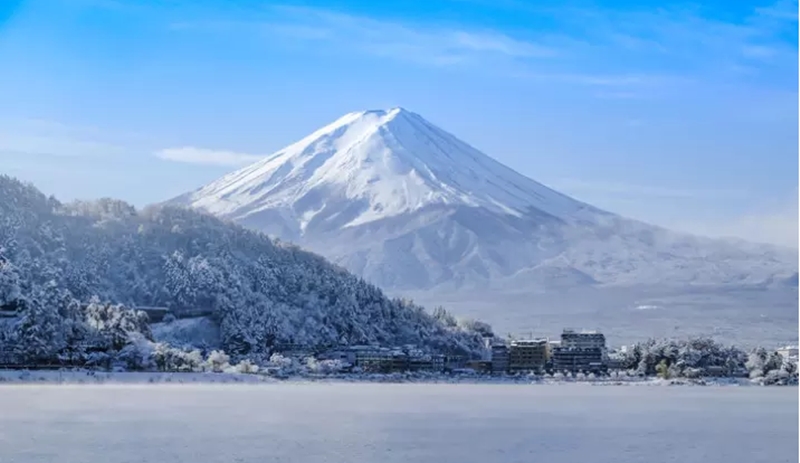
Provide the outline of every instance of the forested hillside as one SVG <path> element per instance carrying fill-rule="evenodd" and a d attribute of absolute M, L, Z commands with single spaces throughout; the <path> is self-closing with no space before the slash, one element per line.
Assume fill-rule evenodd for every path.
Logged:
<path fill-rule="evenodd" d="M 0 305 L 20 310 L 17 323 L 6 324 L 5 340 L 18 339 L 26 320 L 34 316 L 56 327 L 76 318 L 74 312 L 88 310 L 75 305 L 96 298 L 90 308 L 96 312 L 106 307 L 107 316 L 95 313 L 88 323 L 123 318 L 105 303 L 133 306 L 164 306 L 176 310 L 208 310 L 220 325 L 224 348 L 232 354 L 265 353 L 275 344 L 290 343 L 313 347 L 374 343 L 384 345 L 414 344 L 433 350 L 465 353 L 479 349 L 482 334 L 490 332 L 488 325 L 473 321 L 455 321 L 451 315 L 438 310 L 435 316 L 409 301 L 387 298 L 379 289 L 316 255 L 292 246 L 271 241 L 269 237 L 194 211 L 167 207 L 153 207 L 139 211 L 124 202 L 107 199 L 86 203 L 63 204 L 42 194 L 34 187 L 5 176 L 0 176 Z M 131 331 L 139 331 L 135 315 L 127 325 Z M 84 313 L 76 317 L 86 321 Z"/>

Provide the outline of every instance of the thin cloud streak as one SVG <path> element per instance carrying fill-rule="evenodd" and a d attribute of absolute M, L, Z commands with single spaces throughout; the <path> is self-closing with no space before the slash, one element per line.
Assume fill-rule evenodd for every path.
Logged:
<path fill-rule="evenodd" d="M 614 195 L 638 198 L 644 197 L 686 199 L 734 199 L 747 197 L 747 191 L 735 190 L 711 189 L 707 190 L 689 189 L 647 185 L 607 182 L 586 181 L 578 179 L 564 179 L 552 183 L 557 189 L 573 193 L 579 196 L 596 195 Z M 641 125 L 641 121 L 631 120 L 632 125 Z"/>
<path fill-rule="evenodd" d="M 723 238 L 737 238 L 752 242 L 773 244 L 794 249 L 798 249 L 798 234 L 800 230 L 798 226 L 798 206 L 796 201 L 785 207 L 747 213 L 729 220 L 710 222 L 694 222 L 671 224 L 676 228 L 700 235 Z"/>
<path fill-rule="evenodd" d="M 169 148 L 160 150 L 153 154 L 157 157 L 164 160 L 192 164 L 209 165 L 237 167 L 246 165 L 262 159 L 262 156 L 223 150 L 214 150 L 192 147 L 188 147 Z"/>
<path fill-rule="evenodd" d="M 0 131 L 0 151 L 3 155 L 24 156 L 49 156 L 96 157 L 119 155 L 130 152 L 128 147 L 113 143 L 88 139 L 74 138 L 55 135 L 19 134 Z"/>
<path fill-rule="evenodd" d="M 475 30 L 417 25 L 348 14 L 319 8 L 286 6 L 272 6 L 269 19 L 194 21 L 182 21 L 171 23 L 168 27 L 176 31 L 189 30 L 224 31 L 240 33 L 244 31 L 277 41 L 305 42 L 319 51 L 320 44 L 326 44 L 335 50 L 355 50 L 361 53 L 403 61 L 438 66 L 449 66 L 466 63 L 476 63 L 486 59 L 526 60 L 551 58 L 559 56 L 559 50 L 551 46 L 515 38 L 494 30 Z"/>
<path fill-rule="evenodd" d="M 232 33 L 254 34 L 275 46 L 304 46 L 316 53 L 358 53 L 404 62 L 437 67 L 471 66 L 491 73 L 543 82 L 557 82 L 575 85 L 601 87 L 671 87 L 713 77 L 742 78 L 746 75 L 735 70 L 748 67 L 752 77 L 771 67 L 783 67 L 797 62 L 797 47 L 780 34 L 797 26 L 791 13 L 797 2 L 778 2 L 768 7 L 753 10 L 750 15 L 738 23 L 705 17 L 699 8 L 661 8 L 654 11 L 622 11 L 613 9 L 547 8 L 528 8 L 524 2 L 487 2 L 487 7 L 518 11 L 522 14 L 553 20 L 560 25 L 560 33 L 530 32 L 524 38 L 495 30 L 460 28 L 360 16 L 316 7 L 274 6 L 255 10 L 246 18 L 215 18 L 209 21 L 172 23 L 171 27 L 177 31 L 190 29 Z M 647 67 L 644 63 L 652 60 L 654 53 L 663 57 L 656 65 Z M 595 57 L 604 55 L 614 57 L 610 60 L 597 61 Z"/>
<path fill-rule="evenodd" d="M 0 154 L 7 156 L 59 156 L 82 157 L 104 157 L 135 154 L 138 148 L 147 144 L 147 137 L 128 131 L 110 130 L 91 126 L 66 124 L 56 121 L 37 118 L 2 118 L 0 122 Z"/>

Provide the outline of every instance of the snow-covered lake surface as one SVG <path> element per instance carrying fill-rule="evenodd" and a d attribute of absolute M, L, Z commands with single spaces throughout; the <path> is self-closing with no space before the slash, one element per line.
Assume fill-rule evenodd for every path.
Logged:
<path fill-rule="evenodd" d="M 358 463 L 429 462 L 615 462 L 778 463 L 798 461 L 798 390 L 794 387 L 642 387 L 571 385 L 454 385 L 285 383 L 254 385 L 0 385 L 0 461 L 7 463 L 161 463 L 337 462 Z"/>

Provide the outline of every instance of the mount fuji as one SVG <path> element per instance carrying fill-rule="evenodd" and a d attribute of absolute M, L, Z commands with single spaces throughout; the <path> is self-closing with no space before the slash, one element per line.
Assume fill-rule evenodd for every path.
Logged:
<path fill-rule="evenodd" d="M 370 281 L 390 290 L 463 290 L 471 288 L 516 289 L 648 286 L 748 288 L 797 285 L 797 253 L 773 246 L 690 236 L 622 217 L 568 197 L 512 170 L 410 111 L 396 108 L 350 113 L 276 153 L 201 188 L 174 199 L 169 203 L 199 209 L 313 250 Z"/>

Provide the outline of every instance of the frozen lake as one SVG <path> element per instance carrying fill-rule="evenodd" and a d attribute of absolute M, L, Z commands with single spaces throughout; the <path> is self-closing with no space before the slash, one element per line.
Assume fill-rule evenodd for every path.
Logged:
<path fill-rule="evenodd" d="M 0 461 L 7 463 L 169 463 L 330 462 L 361 463 L 425 462 L 438 463 L 582 462 L 777 463 L 798 461 L 798 388 L 539 385 L 281 384 L 277 385 L 56 385 L 42 386 L 0 385 Z"/>

